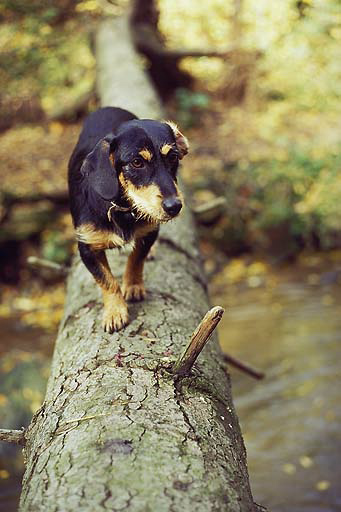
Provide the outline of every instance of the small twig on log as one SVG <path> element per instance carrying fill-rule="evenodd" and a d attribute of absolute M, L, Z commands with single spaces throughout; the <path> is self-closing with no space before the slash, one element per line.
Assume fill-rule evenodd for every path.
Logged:
<path fill-rule="evenodd" d="M 260 380 L 264 378 L 265 374 L 262 372 L 241 361 L 238 359 L 226 354 L 223 355 L 225 362 L 254 378 Z"/>
<path fill-rule="evenodd" d="M 31 256 L 27 258 L 27 263 L 31 266 L 39 268 L 43 268 L 51 270 L 55 271 L 54 272 L 64 276 L 68 274 L 68 268 L 63 265 L 60 264 L 49 260 L 39 258 L 34 256 Z"/>
<path fill-rule="evenodd" d="M 197 358 L 203 349 L 217 325 L 221 319 L 225 310 L 221 306 L 216 306 L 208 311 L 192 335 L 190 340 L 186 348 L 174 365 L 172 371 L 176 376 L 184 376 L 189 374 Z"/>
<path fill-rule="evenodd" d="M 0 441 L 3 441 L 16 444 L 23 445 L 25 444 L 25 430 L 24 428 L 20 430 L 2 429 L 0 429 Z"/>

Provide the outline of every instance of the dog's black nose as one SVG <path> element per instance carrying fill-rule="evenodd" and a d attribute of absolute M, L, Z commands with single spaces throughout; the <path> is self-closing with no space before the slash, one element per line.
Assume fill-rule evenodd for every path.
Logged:
<path fill-rule="evenodd" d="M 162 201 L 162 206 L 166 213 L 173 217 L 177 215 L 180 211 L 182 207 L 182 203 L 181 200 L 176 197 L 172 197 L 174 198 L 167 198 Z"/>

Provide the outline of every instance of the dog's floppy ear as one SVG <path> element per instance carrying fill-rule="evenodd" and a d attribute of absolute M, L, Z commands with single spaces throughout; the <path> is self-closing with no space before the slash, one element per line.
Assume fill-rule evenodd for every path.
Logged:
<path fill-rule="evenodd" d="M 95 147 L 86 157 L 81 168 L 81 172 L 87 179 L 89 185 L 95 192 L 105 200 L 110 201 L 114 200 L 118 196 L 119 186 L 116 172 L 110 160 L 110 151 L 115 142 L 115 137 L 113 134 L 109 134 L 98 142 Z"/>
<path fill-rule="evenodd" d="M 166 122 L 170 127 L 174 135 L 176 143 L 177 148 L 179 152 L 179 158 L 182 159 L 188 152 L 189 146 L 188 139 L 182 134 L 177 126 L 174 122 L 170 121 L 166 121 Z"/>

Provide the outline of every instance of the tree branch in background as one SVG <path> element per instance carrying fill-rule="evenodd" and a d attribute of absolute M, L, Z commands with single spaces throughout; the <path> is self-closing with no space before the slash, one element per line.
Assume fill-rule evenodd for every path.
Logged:
<path fill-rule="evenodd" d="M 69 199 L 68 198 L 68 194 L 66 191 L 51 193 L 45 193 L 18 195 L 16 195 L 11 192 L 1 191 L 0 194 L 0 225 L 7 221 L 11 214 L 13 208 L 17 205 L 27 204 L 34 203 L 38 203 L 42 201 L 47 201 L 51 203 L 55 206 L 62 207 L 68 206 Z"/>
<path fill-rule="evenodd" d="M 43 268 L 44 269 L 52 270 L 54 273 L 64 277 L 67 276 L 69 269 L 65 266 L 50 260 L 40 258 L 33 256 L 31 256 L 27 258 L 27 263 L 31 266 L 39 269 Z"/>
<path fill-rule="evenodd" d="M 224 352 L 223 357 L 226 362 L 227 363 L 254 378 L 258 380 L 262 380 L 265 376 L 266 375 L 262 372 L 236 358 L 225 353 Z"/>
<path fill-rule="evenodd" d="M 243 63 L 243 70 L 245 61 L 249 62 L 253 62 L 262 54 L 258 51 L 252 51 L 244 50 L 234 45 L 222 50 L 209 48 L 205 49 L 167 49 L 165 39 L 158 29 L 159 11 L 154 0 L 134 0 L 132 6 L 132 10 L 130 20 L 132 36 L 133 41 L 138 51 L 147 57 L 149 64 L 148 71 L 161 97 L 166 100 L 173 94 L 176 89 L 182 87 L 187 88 L 191 88 L 194 82 L 194 78 L 188 73 L 182 70 L 178 67 L 180 60 L 187 57 L 216 57 L 238 63 L 239 61 Z M 239 19 L 239 14 L 241 7 L 241 0 L 236 0 L 236 8 L 238 12 L 234 21 L 234 25 Z M 239 99 L 244 97 L 245 87 L 240 87 L 238 82 L 238 90 L 236 96 Z"/>
<path fill-rule="evenodd" d="M 25 444 L 25 429 L 19 430 L 0 429 L 0 441 L 2 441 L 16 444 L 23 445 Z"/>

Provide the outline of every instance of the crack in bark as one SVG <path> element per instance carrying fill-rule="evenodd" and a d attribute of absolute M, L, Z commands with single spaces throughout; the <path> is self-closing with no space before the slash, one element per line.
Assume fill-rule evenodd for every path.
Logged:
<path fill-rule="evenodd" d="M 125 506 L 123 508 L 115 509 L 113 510 L 116 512 L 120 512 L 129 508 L 133 499 L 136 495 L 137 494 L 132 494 L 128 489 L 127 493 L 128 492 L 129 497 L 127 501 Z"/>
<path fill-rule="evenodd" d="M 159 373 L 159 369 L 158 367 L 154 369 L 153 374 L 154 378 L 154 382 L 153 386 L 155 389 L 156 398 L 157 396 L 158 398 L 159 388 L 160 390 Z"/>
<path fill-rule="evenodd" d="M 185 424 L 188 426 L 188 430 L 186 436 L 186 442 L 189 437 L 189 433 L 191 432 L 192 433 L 191 438 L 197 442 L 199 447 L 200 447 L 200 436 L 198 436 L 194 427 L 191 423 L 188 415 L 185 409 L 181 403 L 181 395 L 176 394 L 176 402 L 178 405 L 182 413 L 184 420 Z"/>
<path fill-rule="evenodd" d="M 112 497 L 112 493 L 110 489 L 105 484 L 105 495 L 103 499 L 100 503 L 100 504 L 103 508 L 107 509 L 106 502 Z"/>
<path fill-rule="evenodd" d="M 169 494 L 168 489 L 166 486 L 164 489 L 164 493 L 166 497 L 170 499 L 169 512 L 177 512 L 174 508 L 175 499 L 173 494 Z"/>
<path fill-rule="evenodd" d="M 159 236 L 158 240 L 160 244 L 164 244 L 167 245 L 174 250 L 174 249 L 178 252 L 186 256 L 186 258 L 193 262 L 197 263 L 198 261 L 199 253 L 198 251 L 196 255 L 191 254 L 190 252 L 170 238 L 168 238 L 164 236 Z"/>

